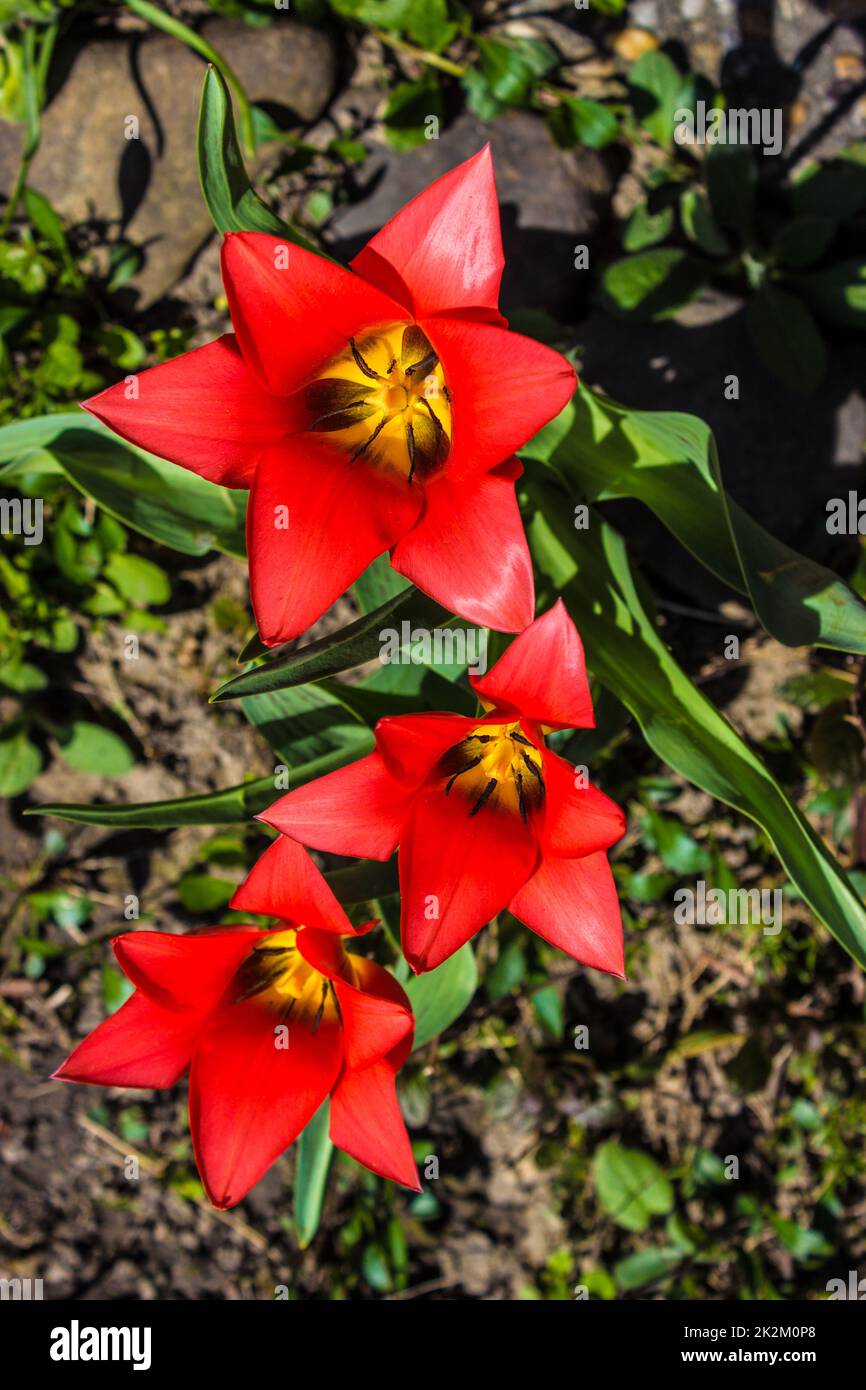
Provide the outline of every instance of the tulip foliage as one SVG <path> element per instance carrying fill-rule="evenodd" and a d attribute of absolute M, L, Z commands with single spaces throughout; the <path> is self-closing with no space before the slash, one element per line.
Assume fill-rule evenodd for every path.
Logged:
<path fill-rule="evenodd" d="M 243 669 L 211 697 L 238 703 L 289 769 L 289 789 L 258 768 L 241 786 L 154 804 L 42 806 L 41 813 L 115 828 L 223 825 L 259 818 L 273 838 L 230 904 L 257 921 L 180 937 L 150 930 L 121 935 L 114 950 L 136 993 L 69 1056 L 57 1075 L 73 1081 L 152 1088 L 173 1085 L 188 1071 L 191 1132 L 203 1182 L 216 1206 L 236 1203 L 295 1138 L 298 1230 L 309 1240 L 332 1144 L 380 1175 L 414 1189 L 419 1182 L 394 1086 L 401 1065 L 457 1019 L 476 988 L 472 938 L 503 911 L 585 966 L 624 977 L 628 956 L 607 853 L 625 831 L 625 817 L 584 766 L 611 731 L 595 725 L 594 705 L 615 710 L 617 735 L 632 724 L 666 765 L 764 828 L 794 888 L 854 960 L 866 966 L 866 910 L 848 878 L 759 757 L 681 669 L 658 632 L 651 597 L 598 504 L 622 496 L 642 501 L 688 550 L 751 605 L 767 632 L 781 642 L 866 654 L 866 608 L 838 576 L 781 545 L 726 497 L 711 432 L 692 416 L 629 410 L 580 385 L 566 356 L 509 329 L 498 308 L 502 253 L 492 160 L 487 149 L 445 175 L 395 216 L 345 268 L 310 246 L 258 199 L 244 171 L 223 79 L 209 71 L 202 101 L 199 157 L 204 195 L 219 233 L 232 332 L 188 354 L 110 387 L 84 405 L 88 415 L 32 419 L 0 431 L 0 466 L 9 480 L 46 461 L 128 526 L 186 553 L 246 554 L 256 634 L 240 657 Z M 346 627 L 302 638 L 347 589 L 359 615 Z M 415 647 L 431 632 L 453 637 L 448 660 L 420 662 Z M 310 850 L 356 861 L 322 874 Z M 397 660 L 380 661 L 385 632 L 396 634 Z M 484 670 L 470 656 L 488 645 L 495 658 Z"/>

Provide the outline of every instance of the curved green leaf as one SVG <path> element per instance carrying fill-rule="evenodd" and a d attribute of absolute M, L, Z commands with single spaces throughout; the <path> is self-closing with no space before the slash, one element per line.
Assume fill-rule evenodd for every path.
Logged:
<path fill-rule="evenodd" d="M 436 969 L 410 979 L 405 986 L 415 1015 L 415 1049 L 424 1046 L 450 1026 L 466 1009 L 476 990 L 478 981 L 477 968 L 471 945 L 466 944 Z"/>
<path fill-rule="evenodd" d="M 381 635 L 383 628 L 400 630 L 402 622 L 423 627 L 444 626 L 455 621 L 454 615 L 412 586 L 391 598 L 371 613 L 366 614 L 339 631 L 287 653 L 281 648 L 269 660 L 221 686 L 210 699 L 215 702 L 279 690 L 332 676 L 380 657 L 383 639 Z"/>
<path fill-rule="evenodd" d="M 657 632 L 638 593 L 621 536 L 596 516 L 589 532 L 577 532 L 569 524 L 561 492 L 540 478 L 532 483 L 532 494 L 541 506 L 531 522 L 530 541 L 537 564 L 550 587 L 547 599 L 560 592 L 582 635 L 593 673 L 633 712 L 651 748 L 664 762 L 714 797 L 747 815 L 767 832 L 788 875 L 818 917 L 859 964 L 866 967 L 866 910 L 850 881 L 801 812 L 792 805 L 762 762 L 678 665 Z"/>
<path fill-rule="evenodd" d="M 17 472 L 26 472 L 32 460 L 41 461 L 48 455 L 80 491 L 94 499 L 107 512 L 135 530 L 182 553 L 197 556 L 214 549 L 241 557 L 245 555 L 245 530 L 246 492 L 227 489 L 204 479 L 190 471 L 136 448 L 109 431 L 101 422 L 83 412 L 65 412 L 19 421 L 0 428 L 0 463 L 5 481 L 12 481 Z"/>
<path fill-rule="evenodd" d="M 866 653 L 866 606 L 838 576 L 772 537 L 725 494 L 713 433 L 701 419 L 681 413 L 631 411 L 583 387 L 565 411 L 527 446 L 526 455 L 552 462 L 591 502 L 629 496 L 645 503 L 700 562 L 733 588 L 749 597 L 760 621 L 770 635 L 789 646 L 818 645 L 856 653 Z"/>
<path fill-rule="evenodd" d="M 294 1189 L 294 1222 L 299 1245 L 303 1250 L 309 1245 L 318 1230 L 328 1174 L 334 1148 L 329 1133 L 329 1102 L 327 1098 L 302 1132 L 297 1144 Z"/>

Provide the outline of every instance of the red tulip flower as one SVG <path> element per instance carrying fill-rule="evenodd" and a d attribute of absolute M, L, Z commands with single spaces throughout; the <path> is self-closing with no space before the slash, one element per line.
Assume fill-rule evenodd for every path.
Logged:
<path fill-rule="evenodd" d="M 512 457 L 569 399 L 577 383 L 572 368 L 559 353 L 509 330 L 497 309 L 503 257 L 491 155 L 487 148 L 431 185 L 391 220 L 352 262 L 354 272 L 265 233 L 228 233 L 222 247 L 222 273 L 234 327 L 232 334 L 103 391 L 83 406 L 129 441 L 223 485 L 250 490 L 247 542 L 252 600 L 261 639 L 272 645 L 303 634 L 380 553 L 390 549 L 392 566 L 452 611 L 477 624 L 514 632 L 530 623 L 534 607 L 532 571 L 514 491 L 520 467 Z"/>
<path fill-rule="evenodd" d="M 226 927 L 185 936 L 149 931 L 128 932 L 113 942 L 117 962 L 137 988 L 129 1000 L 81 1043 L 55 1074 L 58 1078 L 90 1084 L 155 1089 L 171 1087 L 189 1070 L 189 1116 L 197 1164 L 206 1192 L 216 1208 L 232 1207 L 255 1185 L 330 1095 L 330 1136 L 335 1144 L 377 1174 L 418 1190 L 417 1172 L 396 1097 L 395 1077 L 412 1048 L 414 1024 L 408 997 L 389 973 L 370 960 L 346 951 L 342 937 L 357 934 L 303 849 L 282 838 L 269 848 L 232 900 L 232 906 L 295 922 L 301 913 L 307 925 L 268 930 Z"/>
<path fill-rule="evenodd" d="M 616 805 L 545 744 L 545 729 L 595 726 L 581 640 L 561 601 L 519 635 L 488 673 L 471 681 L 486 713 L 474 718 L 441 712 L 384 718 L 376 726 L 376 750 L 361 760 L 285 795 L 260 818 L 303 844 L 339 854 L 386 860 L 399 844 L 403 951 L 415 972 L 430 970 L 444 961 L 504 907 L 545 939 L 587 965 L 623 976 L 622 926 L 616 893 L 605 850 L 623 835 L 626 820 Z"/>

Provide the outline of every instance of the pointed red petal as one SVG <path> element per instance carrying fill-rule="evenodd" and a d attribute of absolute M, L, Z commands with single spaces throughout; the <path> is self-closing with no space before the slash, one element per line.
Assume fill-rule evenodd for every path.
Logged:
<path fill-rule="evenodd" d="M 413 524 L 421 504 L 420 492 L 360 461 L 352 464 L 329 443 L 299 434 L 261 457 L 251 492 L 247 521 L 251 598 L 262 640 L 270 645 L 289 640 L 305 632 L 358 577 L 373 559 L 394 544 Z"/>
<path fill-rule="evenodd" d="M 508 466 L 463 482 L 453 479 L 447 471 L 425 488 L 425 507 L 418 522 L 398 543 L 392 554 L 392 567 L 453 612 L 478 625 L 504 631 L 520 631 L 532 621 L 535 605 L 532 566 L 515 493 L 513 470 Z"/>
<path fill-rule="evenodd" d="M 287 836 L 281 836 L 267 848 L 233 896 L 229 905 L 232 909 L 281 918 L 288 921 L 333 933 L 354 934 L 354 928 L 320 872 L 302 846 Z"/>
<path fill-rule="evenodd" d="M 407 319 L 405 309 L 359 276 L 322 257 L 262 232 L 227 233 L 222 247 L 222 274 L 235 330 L 246 361 L 265 386 L 277 394 L 285 396 L 298 388 L 329 360 L 347 348 L 350 339 L 367 327 L 390 325 Z"/>
<path fill-rule="evenodd" d="M 595 723 L 581 639 L 562 601 L 558 599 L 554 605 L 514 639 L 506 651 L 486 675 L 470 679 L 478 696 L 499 709 L 513 712 L 543 725 L 584 728 L 594 727 Z"/>
<path fill-rule="evenodd" d="M 409 802 L 408 790 L 389 773 L 379 753 L 374 752 L 359 761 L 288 793 L 258 818 L 305 845 L 343 855 L 387 861 L 396 846 Z"/>
<path fill-rule="evenodd" d="M 302 1022 L 288 1022 L 288 1047 L 279 1047 L 281 1014 L 253 999 L 221 1010 L 198 1042 L 192 1060 L 189 1097 L 190 1124 L 198 1169 L 211 1202 L 220 1209 L 232 1206 L 241 1199 L 304 1128 L 334 1086 L 342 1061 L 342 1037 L 339 1025 L 325 1020 L 315 1033 Z"/>
<path fill-rule="evenodd" d="M 199 1013 L 207 1012 L 217 1004 L 236 971 L 262 935 L 261 930 L 252 928 L 226 928 L 184 936 L 146 930 L 126 933 L 112 942 L 115 955 L 124 973 L 145 995 L 162 1008 Z"/>
<path fill-rule="evenodd" d="M 234 337 L 230 335 L 135 376 L 135 397 L 127 398 L 133 388 L 128 379 L 85 401 L 82 407 L 131 443 L 189 469 L 211 481 L 238 488 L 250 487 L 259 451 L 282 440 L 297 424 L 289 404 L 265 391 L 245 363 Z"/>
<path fill-rule="evenodd" d="M 345 1065 L 353 1069 L 365 1067 L 383 1058 L 414 1032 L 414 1021 L 408 997 L 395 979 L 383 968 L 367 958 L 345 953 L 333 935 L 307 929 L 297 934 L 297 946 L 300 953 L 312 967 L 333 980 L 339 1002 L 342 1022 Z"/>
<path fill-rule="evenodd" d="M 204 1025 L 201 1015 L 160 1008 L 137 991 L 115 1012 L 82 1041 L 54 1074 L 58 1079 L 95 1085 L 158 1089 L 172 1087 L 187 1070 L 196 1038 Z"/>
<path fill-rule="evenodd" d="M 463 797 L 445 795 L 441 785 L 420 792 L 401 836 L 399 858 L 404 956 L 416 972 L 431 970 L 450 956 L 505 906 L 534 869 L 538 852 L 533 832 L 517 816 L 488 806 L 470 818 L 471 804 Z"/>
<path fill-rule="evenodd" d="M 545 813 L 541 837 L 542 851 L 567 857 L 579 857 L 607 849 L 623 836 L 626 828 L 626 816 L 613 800 L 592 785 L 579 786 L 575 767 L 546 748 L 542 755 L 543 772 L 546 788 Z"/>
<path fill-rule="evenodd" d="M 497 313 L 499 288 L 504 264 L 498 207 L 490 148 L 486 145 L 480 152 L 435 181 L 392 218 L 351 263 L 356 272 L 407 307 L 417 319 L 440 312 L 458 315 L 463 309 L 485 309 Z"/>
<path fill-rule="evenodd" d="M 488 324 L 439 318 L 423 320 L 421 327 L 439 356 L 451 399 L 453 437 L 447 472 L 454 478 L 484 474 L 513 454 L 561 411 L 576 390 L 576 376 L 568 361 L 557 352 L 527 337 Z"/>
<path fill-rule="evenodd" d="M 388 1061 L 381 1061 L 359 1071 L 345 1071 L 331 1098 L 330 1109 L 330 1136 L 334 1144 L 376 1174 L 420 1192 L 420 1185 L 409 1139 L 396 1096 L 394 1068 Z"/>
<path fill-rule="evenodd" d="M 418 787 L 445 752 L 468 736 L 479 722 L 460 715 L 436 712 L 428 714 L 397 716 L 387 716 L 378 721 L 375 731 L 377 748 L 389 770 L 394 776 L 406 782 L 408 787 Z"/>
<path fill-rule="evenodd" d="M 613 877 L 604 852 L 600 851 L 579 859 L 544 857 L 535 873 L 509 903 L 510 911 L 521 921 L 549 942 L 585 965 L 625 978 L 621 914 Z"/>

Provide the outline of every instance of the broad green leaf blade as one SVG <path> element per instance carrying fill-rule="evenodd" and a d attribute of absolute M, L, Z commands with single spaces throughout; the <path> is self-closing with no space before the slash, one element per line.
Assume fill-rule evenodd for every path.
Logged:
<path fill-rule="evenodd" d="M 593 1158 L 593 1174 L 600 1204 L 619 1226 L 632 1231 L 644 1231 L 654 1215 L 665 1215 L 672 1210 L 674 1203 L 674 1191 L 668 1179 L 651 1156 L 638 1150 L 627 1149 L 613 1141 L 600 1146 Z"/>
<path fill-rule="evenodd" d="M 767 366 L 793 392 L 811 394 L 825 377 L 827 366 L 827 352 L 823 338 L 812 315 L 801 300 L 768 281 L 749 299 L 746 310 L 746 325 L 755 350 Z"/>
<path fill-rule="evenodd" d="M 551 462 L 592 502 L 628 496 L 643 501 L 694 556 L 723 581 L 750 598 L 759 619 L 769 634 L 788 646 L 817 645 L 855 653 L 866 653 L 866 606 L 838 576 L 772 537 L 725 494 L 714 437 L 708 426 L 697 417 L 671 412 L 630 411 L 584 388 L 562 414 L 533 440 L 524 453 Z"/>
<path fill-rule="evenodd" d="M 203 555 L 213 548 L 241 557 L 245 555 L 245 531 L 246 492 L 227 489 L 204 479 L 194 473 L 130 445 L 85 412 L 70 412 L 32 418 L 0 427 L 0 466 L 5 480 L 11 480 L 17 472 L 26 472 L 31 459 L 38 461 L 51 456 L 75 486 L 120 521 L 152 539 L 188 555 Z"/>
<path fill-rule="evenodd" d="M 791 803 L 759 758 L 683 672 L 659 636 L 639 596 L 621 537 L 596 516 L 591 532 L 576 532 L 570 525 L 562 493 L 547 483 L 535 482 L 531 491 L 540 508 L 531 522 L 530 539 L 536 562 L 550 589 L 542 606 L 560 592 L 586 644 L 588 662 L 594 674 L 632 711 L 653 751 L 668 765 L 714 797 L 748 816 L 767 832 L 788 875 L 818 917 L 859 964 L 866 967 L 866 909 L 850 881 L 801 812 Z"/>
<path fill-rule="evenodd" d="M 373 739 L 366 722 L 349 704 L 345 704 L 321 685 L 310 685 L 248 697 L 242 701 L 242 709 L 249 720 L 289 768 L 331 754 L 337 748 L 345 748 L 348 758 L 360 758 L 373 749 Z"/>
<path fill-rule="evenodd" d="M 436 602 L 411 587 L 391 598 L 374 611 L 361 617 L 338 632 L 286 653 L 276 655 L 261 665 L 229 681 L 211 696 L 213 702 L 279 690 L 332 676 L 380 657 L 383 644 L 383 630 L 393 630 L 399 634 L 405 622 L 410 630 L 417 625 L 421 627 L 444 626 L 455 621 L 454 616 Z"/>
<path fill-rule="evenodd" d="M 334 1148 L 329 1135 L 329 1101 L 326 1100 L 306 1126 L 297 1142 L 294 1193 L 294 1219 L 298 1243 L 302 1249 L 306 1249 L 318 1231 L 328 1174 Z"/>
<path fill-rule="evenodd" d="M 237 139 L 230 97 L 224 79 L 215 68 L 209 67 L 205 75 L 199 116 L 197 145 L 200 181 L 205 201 L 218 232 L 245 231 L 263 232 L 275 235 L 316 254 L 323 254 L 315 245 L 269 210 L 252 188 Z"/>
<path fill-rule="evenodd" d="M 477 968 L 471 945 L 466 944 L 436 969 L 413 978 L 405 985 L 415 1016 L 415 1049 L 424 1046 L 450 1026 L 466 1009 L 476 990 L 478 981 Z"/>
<path fill-rule="evenodd" d="M 325 878 L 334 894 L 342 904 L 347 906 L 362 903 L 371 903 L 398 891 L 397 860 L 393 858 L 385 863 L 368 860 L 327 872 Z"/>

